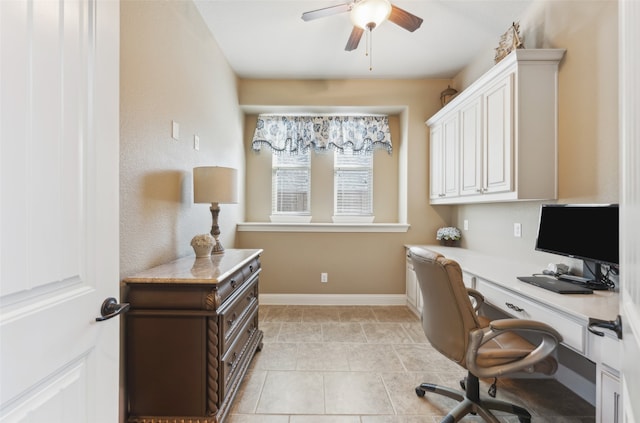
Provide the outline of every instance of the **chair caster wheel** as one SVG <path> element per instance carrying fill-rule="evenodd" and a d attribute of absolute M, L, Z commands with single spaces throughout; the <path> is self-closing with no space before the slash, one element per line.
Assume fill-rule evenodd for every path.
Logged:
<path fill-rule="evenodd" d="M 425 395 L 425 390 L 419 387 L 416 387 L 415 390 L 417 396 L 420 397 L 424 397 Z"/>

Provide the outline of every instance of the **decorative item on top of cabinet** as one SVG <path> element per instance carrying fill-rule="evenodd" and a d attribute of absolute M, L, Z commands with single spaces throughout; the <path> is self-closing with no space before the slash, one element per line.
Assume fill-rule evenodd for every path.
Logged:
<path fill-rule="evenodd" d="M 458 95 L 426 122 L 430 129 L 430 199 L 431 204 L 455 204 L 526 200 L 548 200 L 557 198 L 557 94 L 558 64 L 565 54 L 565 49 L 516 49 Z"/>
<path fill-rule="evenodd" d="M 514 22 L 510 28 L 502 35 L 499 42 L 499 46 L 495 49 L 496 53 L 494 59 L 495 63 L 498 63 L 512 51 L 519 48 L 524 48 L 523 39 L 519 32 L 519 22 Z"/>
<path fill-rule="evenodd" d="M 447 89 L 443 90 L 441 93 L 440 97 L 441 105 L 444 106 L 452 99 L 457 95 L 458 91 L 448 85 Z"/>

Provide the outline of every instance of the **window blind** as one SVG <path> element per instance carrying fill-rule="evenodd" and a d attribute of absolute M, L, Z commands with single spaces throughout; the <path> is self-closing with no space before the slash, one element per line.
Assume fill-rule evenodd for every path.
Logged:
<path fill-rule="evenodd" d="M 272 172 L 272 212 L 275 214 L 310 214 L 310 153 L 308 150 L 306 153 L 293 155 L 273 155 Z"/>
<path fill-rule="evenodd" d="M 334 214 L 338 216 L 342 215 L 369 216 L 373 214 L 373 188 L 372 184 L 373 174 L 373 155 L 354 154 L 350 149 L 343 152 L 336 151 L 334 154 Z"/>

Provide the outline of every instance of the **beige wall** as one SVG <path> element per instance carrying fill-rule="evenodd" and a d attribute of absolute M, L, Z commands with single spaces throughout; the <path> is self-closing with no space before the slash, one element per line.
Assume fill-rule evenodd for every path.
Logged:
<path fill-rule="evenodd" d="M 241 178 L 239 186 L 244 187 L 243 116 L 238 107 L 236 78 L 192 2 L 188 1 L 148 1 L 124 0 L 121 6 L 121 146 L 120 167 L 121 275 L 125 277 L 138 271 L 191 253 L 190 240 L 194 235 L 209 232 L 211 228 L 211 215 L 207 204 L 193 204 L 191 168 L 204 165 L 236 167 Z M 223 245 L 230 247 L 235 243 L 235 223 L 244 220 L 244 208 L 241 204 L 221 204 L 220 221 Z M 171 120 L 180 123 L 180 140 L 171 139 Z M 193 136 L 200 136 L 200 151 L 193 150 Z"/>
<path fill-rule="evenodd" d="M 606 203 L 619 201 L 618 108 L 617 2 L 608 0 L 600 1 L 553 1 L 535 2 L 520 21 L 520 31 L 526 48 L 563 48 L 567 50 L 559 71 L 559 129 L 558 136 L 559 196 L 558 203 Z M 543 264 L 564 262 L 579 268 L 581 263 L 557 256 L 534 251 L 540 202 L 513 203 L 459 206 L 455 209 L 453 223 L 461 227 L 464 219 L 469 220 L 469 231 L 463 231 L 464 246 L 478 250 Z M 487 51 L 454 79 L 454 87 L 464 88 L 493 64 L 493 51 Z M 513 222 L 522 223 L 522 238 L 513 238 Z"/>
<path fill-rule="evenodd" d="M 428 206 L 428 129 L 424 122 L 440 108 L 439 100 L 440 92 L 447 87 L 448 80 L 359 80 L 321 81 L 241 80 L 239 95 L 241 105 L 246 108 L 268 110 L 291 106 L 324 111 L 331 106 L 396 111 L 392 121 L 394 153 L 401 175 L 389 175 L 388 180 L 394 181 L 393 194 L 381 218 L 383 222 L 391 221 L 391 209 L 397 209 L 396 219 L 403 220 L 402 196 L 406 195 L 406 219 L 411 226 L 407 233 L 305 233 L 275 232 L 237 232 L 238 247 L 264 248 L 261 293 L 332 294 L 405 294 L 404 271 L 405 262 L 404 249 L 405 243 L 425 243 L 434 241 L 436 230 L 450 219 L 450 207 L 433 208 Z M 247 210 L 247 216 L 265 222 L 270 204 L 270 157 L 264 152 L 257 156 L 250 151 L 250 142 L 255 126 L 255 116 L 246 119 L 245 147 L 247 151 L 248 174 L 247 181 L 247 209 L 257 208 L 259 212 Z M 320 284 L 320 272 L 329 272 L 329 283 Z M 257 176 L 258 168 L 267 175 Z M 385 201 L 384 196 L 373 201 Z"/>

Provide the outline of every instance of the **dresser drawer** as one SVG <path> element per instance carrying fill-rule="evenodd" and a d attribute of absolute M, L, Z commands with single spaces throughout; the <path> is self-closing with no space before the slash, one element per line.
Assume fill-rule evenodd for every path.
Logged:
<path fill-rule="evenodd" d="M 224 304 L 219 311 L 221 318 L 220 326 L 222 342 L 223 342 L 222 349 L 223 355 L 227 351 L 242 326 L 246 321 L 253 308 L 257 307 L 258 297 L 258 276 L 254 274 L 254 277 L 245 284 L 236 296 L 232 297 L 228 304 Z"/>
<path fill-rule="evenodd" d="M 545 307 L 495 285 L 480 278 L 476 278 L 476 287 L 484 296 L 487 303 L 517 318 L 535 320 L 543 322 L 557 330 L 563 337 L 563 343 L 580 353 L 585 355 L 585 348 L 586 330 L 584 324 L 572 319 L 558 311 Z"/>
<path fill-rule="evenodd" d="M 222 395 L 224 396 L 229 392 L 230 386 L 242 362 L 250 358 L 245 357 L 246 354 L 253 354 L 253 351 L 248 351 L 248 345 L 250 340 L 258 329 L 258 311 L 257 302 L 251 308 L 249 317 L 244 324 L 226 353 L 222 358 L 221 375 Z"/>

